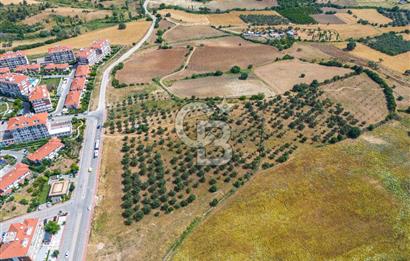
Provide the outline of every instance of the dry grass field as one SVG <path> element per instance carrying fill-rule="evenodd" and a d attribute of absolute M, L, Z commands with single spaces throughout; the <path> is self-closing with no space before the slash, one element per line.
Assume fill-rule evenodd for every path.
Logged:
<path fill-rule="evenodd" d="M 202 224 L 198 225 L 177 250 L 173 260 L 363 260 L 382 257 L 387 260 L 410 259 L 410 244 L 408 238 L 410 234 L 408 204 L 410 198 L 407 190 L 410 154 L 410 140 L 407 133 L 410 126 L 410 118 L 404 115 L 402 122 L 393 122 L 376 130 L 355 141 L 348 141 L 335 145 L 312 149 L 301 150 L 289 163 L 257 175 L 251 183 L 244 187 L 215 210 Z"/>
<path fill-rule="evenodd" d="M 137 21 L 128 23 L 126 29 L 122 30 L 118 30 L 117 26 L 110 27 L 85 33 L 76 37 L 64 40 L 53 44 L 47 45 L 25 51 L 29 55 L 33 55 L 45 53 L 47 52 L 48 48 L 58 45 L 67 45 L 73 48 L 79 48 L 88 47 L 94 40 L 102 38 L 108 39 L 112 44 L 119 45 L 130 45 L 138 41 L 145 33 L 149 29 L 150 22 L 146 21 Z"/>
<path fill-rule="evenodd" d="M 213 97 L 226 97 L 230 98 L 232 97 L 249 96 L 264 93 L 266 97 L 274 96 L 274 92 L 271 91 L 268 86 L 258 79 L 254 77 L 250 77 L 246 80 L 239 80 L 237 75 L 228 75 L 230 76 L 212 77 L 208 77 L 196 79 L 182 80 L 175 82 L 172 86 L 168 88 L 171 92 L 180 97 L 188 97 L 195 96 L 200 98 Z"/>
<path fill-rule="evenodd" d="M 345 22 L 347 24 L 357 24 L 357 21 L 358 19 L 347 13 L 336 13 L 335 16 L 336 16 L 341 20 Z"/>
<path fill-rule="evenodd" d="M 0 3 L 4 4 L 2 5 L 6 5 L 15 4 L 16 5 L 23 2 L 23 0 L 1 0 Z M 26 0 L 27 4 L 37 4 L 38 2 L 39 1 L 31 0 Z"/>
<path fill-rule="evenodd" d="M 315 28 L 315 29 L 319 28 L 322 30 L 329 30 L 338 32 L 340 35 L 341 40 L 345 40 L 349 38 L 353 38 L 357 39 L 358 38 L 376 35 L 381 34 L 382 32 L 374 27 L 369 25 L 353 24 L 330 24 L 328 25 L 322 24 L 318 25 L 298 25 L 298 27 L 302 28 L 311 29 Z"/>
<path fill-rule="evenodd" d="M 339 18 L 336 14 L 332 15 L 322 14 L 311 15 L 319 24 L 345 24 L 345 21 Z"/>
<path fill-rule="evenodd" d="M 294 44 L 291 48 L 282 51 L 285 53 L 297 58 L 302 59 L 313 62 L 321 60 L 326 60 L 331 58 L 332 57 L 307 43 L 299 42 Z"/>
<path fill-rule="evenodd" d="M 116 78 L 122 83 L 147 83 L 151 82 L 153 78 L 167 75 L 175 71 L 183 64 L 185 56 L 188 52 L 188 49 L 184 47 L 175 47 L 171 49 L 159 49 L 153 48 L 136 53 L 128 60 L 124 64 L 124 68 L 116 73 Z"/>
<path fill-rule="evenodd" d="M 378 84 L 377 84 L 364 74 L 352 77 L 326 85 L 322 87 L 326 95 L 332 100 L 343 105 L 346 110 L 351 112 L 355 118 L 361 121 L 365 121 L 368 124 L 373 124 L 382 121 L 388 114 L 385 97 L 384 96 L 383 91 Z"/>
<path fill-rule="evenodd" d="M 393 21 L 389 18 L 381 14 L 375 9 L 353 9 L 351 10 L 353 14 L 354 15 L 355 15 L 360 19 L 366 20 L 370 22 L 371 23 L 386 24 L 391 22 Z"/>
<path fill-rule="evenodd" d="M 44 21 L 53 15 L 66 16 L 74 17 L 77 16 L 85 21 L 89 21 L 97 19 L 102 19 L 106 17 L 105 16 L 113 14 L 111 10 L 92 10 L 75 8 L 67 7 L 59 7 L 57 8 L 53 8 L 47 9 L 36 15 L 27 18 L 22 22 L 29 25 Z"/>
<path fill-rule="evenodd" d="M 410 68 L 410 52 L 408 52 L 394 56 L 390 56 L 373 49 L 365 45 L 358 43 L 355 49 L 349 53 L 360 58 L 372 61 L 377 62 L 389 69 L 397 71 L 402 73 Z M 345 48 L 346 44 L 338 44 L 337 47 L 341 48 Z"/>
<path fill-rule="evenodd" d="M 263 9 L 267 7 L 277 6 L 277 0 L 216 0 L 210 1 L 204 4 L 199 1 L 183 0 L 154 0 L 150 2 L 150 6 L 158 7 L 162 3 L 173 5 L 177 5 L 186 8 L 193 8 L 197 10 L 201 7 L 206 7 L 212 10 L 217 10 L 215 9 L 223 10 L 227 10 L 236 8 L 255 9 Z"/>
<path fill-rule="evenodd" d="M 402 35 L 404 40 L 409 41 L 410 41 L 410 34 L 400 34 Z"/>
<path fill-rule="evenodd" d="M 328 67 L 316 64 L 301 61 L 294 59 L 295 60 L 280 61 L 262 66 L 255 69 L 255 74 L 271 87 L 276 94 L 281 94 L 291 89 L 295 84 L 304 83 L 310 83 L 314 80 L 318 80 L 320 82 L 338 75 L 341 76 L 352 71 L 349 69 L 333 67 Z M 302 77 L 303 73 L 305 77 Z"/>
<path fill-rule="evenodd" d="M 202 39 L 212 37 L 216 37 L 226 35 L 226 33 L 222 32 L 211 27 L 207 25 L 199 25 L 189 26 L 181 25 L 177 25 L 176 27 L 169 31 L 165 32 L 163 37 L 166 41 L 171 43 L 174 42 L 185 41 L 189 40 Z"/>

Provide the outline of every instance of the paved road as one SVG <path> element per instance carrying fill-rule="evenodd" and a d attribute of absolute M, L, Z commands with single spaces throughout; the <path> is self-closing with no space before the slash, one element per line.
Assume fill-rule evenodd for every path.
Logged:
<path fill-rule="evenodd" d="M 106 115 L 105 106 L 105 101 L 106 91 L 110 78 L 111 71 L 117 64 L 126 60 L 144 44 L 154 31 L 154 26 L 156 18 L 147 11 L 148 0 L 144 4 L 144 8 L 153 21 L 145 36 L 134 46 L 113 63 L 104 71 L 101 83 L 97 110 L 84 115 L 80 115 L 79 118 L 86 117 L 86 128 L 84 134 L 84 141 L 81 153 L 80 162 L 80 169 L 76 179 L 76 188 L 70 200 L 62 204 L 56 205 L 49 208 L 24 215 L 1 223 L 0 226 L 0 232 L 6 231 L 11 223 L 21 221 L 26 218 L 34 218 L 44 219 L 51 216 L 56 215 L 61 212 L 68 213 L 68 216 L 60 249 L 60 253 L 59 260 L 72 260 L 74 261 L 85 260 L 86 247 L 90 231 L 91 219 L 94 207 L 97 184 L 97 171 L 101 157 L 94 158 L 94 146 L 97 139 L 102 140 L 102 129 L 96 126 L 102 126 Z M 65 257 L 65 253 L 69 253 L 68 258 Z"/>
<path fill-rule="evenodd" d="M 17 162 L 21 162 L 25 155 L 24 150 L 12 151 L 14 150 L 1 150 L 0 152 L 0 156 L 10 155 L 14 157 L 15 159 L 16 157 Z"/>
<path fill-rule="evenodd" d="M 75 72 L 74 68 L 71 73 L 66 77 L 64 79 L 66 79 L 66 83 L 65 84 L 63 79 L 62 83 L 62 89 L 58 103 L 54 112 L 52 112 L 52 116 L 61 114 L 63 109 L 66 97 L 68 93 L 73 79 L 74 79 Z"/>

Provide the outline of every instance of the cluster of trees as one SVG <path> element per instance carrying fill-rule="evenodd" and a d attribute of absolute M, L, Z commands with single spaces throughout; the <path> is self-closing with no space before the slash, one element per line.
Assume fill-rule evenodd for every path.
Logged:
<path fill-rule="evenodd" d="M 381 7 L 377 9 L 379 13 L 393 20 L 390 24 L 390 25 L 395 26 L 405 26 L 410 24 L 410 10 L 402 9 L 401 9 L 397 6 L 391 9 L 383 8 Z"/>
<path fill-rule="evenodd" d="M 288 19 L 292 22 L 298 24 L 315 24 L 318 22 L 309 15 L 320 13 L 316 7 L 308 6 L 304 6 L 302 7 L 284 8 L 280 8 L 277 10 L 280 14 Z"/>
<path fill-rule="evenodd" d="M 389 86 L 388 85 L 383 78 L 380 77 L 377 73 L 373 71 L 368 69 L 364 69 L 363 71 L 374 81 L 382 88 L 385 96 L 388 110 L 392 113 L 394 113 L 396 110 L 396 102 L 394 96 L 393 89 Z"/>
<path fill-rule="evenodd" d="M 254 25 L 271 25 L 288 24 L 289 20 L 285 18 L 275 15 L 262 15 L 254 14 L 251 14 L 247 15 L 240 15 L 240 18 L 246 23 Z"/>
<path fill-rule="evenodd" d="M 363 42 L 372 48 L 392 56 L 410 51 L 410 41 L 408 41 L 404 40 L 402 36 L 397 34 L 393 32 L 389 32 L 372 38 L 361 39 Z"/>

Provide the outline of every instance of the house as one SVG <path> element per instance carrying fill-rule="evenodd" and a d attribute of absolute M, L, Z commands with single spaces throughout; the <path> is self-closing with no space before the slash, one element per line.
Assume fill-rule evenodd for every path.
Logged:
<path fill-rule="evenodd" d="M 86 85 L 86 79 L 83 77 L 75 77 L 72 82 L 70 86 L 70 91 L 81 91 L 81 92 L 85 89 Z"/>
<path fill-rule="evenodd" d="M 11 261 L 18 260 L 31 261 L 35 260 L 40 248 L 44 237 L 44 233 L 43 224 L 36 218 L 29 219 L 25 219 L 22 223 L 14 223 L 10 225 L 7 232 L 3 234 L 1 243 L 0 248 L 0 260 L 4 260 Z"/>
<path fill-rule="evenodd" d="M 51 111 L 53 108 L 52 103 L 50 98 L 50 94 L 48 90 L 46 85 L 42 85 L 38 86 L 31 92 L 29 96 L 29 100 L 35 112 L 38 113 Z"/>
<path fill-rule="evenodd" d="M 30 170 L 28 165 L 21 163 L 17 163 L 17 164 L 1 177 L 0 188 L 0 194 L 1 196 L 9 194 L 12 192 L 13 188 L 18 188 L 19 185 L 24 183 L 24 180 L 30 176 L 31 174 Z"/>
<path fill-rule="evenodd" d="M 64 145 L 59 138 L 55 137 L 53 137 L 44 145 L 38 149 L 34 152 L 28 155 L 27 158 L 28 159 L 33 162 L 38 163 L 42 161 L 43 160 L 48 159 L 52 160 L 53 159 L 57 156 L 59 151 L 64 147 Z"/>
<path fill-rule="evenodd" d="M 12 73 L 6 73 L 4 74 L 0 74 L 0 95 L 8 96 L 13 98 L 18 97 L 25 99 L 27 99 L 32 90 L 34 90 L 35 86 L 40 82 L 36 79 L 32 78 L 22 74 Z"/>
<path fill-rule="evenodd" d="M 22 52 L 21 51 L 13 52 L 10 51 L 0 55 L 0 68 L 3 67 L 7 67 L 11 69 L 13 69 L 20 65 L 30 64 L 29 63 L 29 62 L 26 55 Z"/>
<path fill-rule="evenodd" d="M 45 62 L 48 63 L 57 63 L 55 64 L 70 63 L 75 62 L 76 59 L 73 51 L 70 47 L 64 46 L 57 46 L 48 49 L 48 52 L 45 58 Z"/>
<path fill-rule="evenodd" d="M 10 73 L 10 69 L 7 67 L 2 67 L 4 68 L 0 68 L 0 74 Z"/>
<path fill-rule="evenodd" d="M 44 69 L 45 72 L 64 72 L 69 71 L 69 67 L 70 68 L 68 63 L 57 64 L 53 63 L 48 63 L 50 64 L 46 64 L 43 69 Z"/>
<path fill-rule="evenodd" d="M 17 73 L 21 73 L 25 74 L 30 73 L 39 73 L 40 71 L 40 64 L 28 64 L 24 65 L 20 65 L 16 66 L 16 67 L 14 71 Z"/>
<path fill-rule="evenodd" d="M 80 107 L 81 91 L 75 91 L 70 90 L 66 98 L 64 106 L 69 109 L 79 109 Z"/>
<path fill-rule="evenodd" d="M 88 77 L 90 73 L 90 70 L 89 65 L 78 65 L 76 69 L 75 76 L 76 77 Z"/>
<path fill-rule="evenodd" d="M 95 50 L 98 57 L 99 62 L 100 61 L 105 57 L 111 54 L 111 48 L 110 43 L 109 41 L 105 39 L 106 40 L 98 40 L 93 42 L 91 46 L 91 48 Z"/>
<path fill-rule="evenodd" d="M 50 188 L 49 195 L 48 195 L 50 199 L 54 202 L 60 201 L 57 199 L 61 199 L 61 197 L 67 195 L 69 191 L 70 183 L 68 179 L 63 179 L 65 180 L 61 180 L 53 181 Z"/>
<path fill-rule="evenodd" d="M 76 58 L 78 62 L 78 64 L 83 65 L 89 65 L 91 66 L 98 62 L 98 58 L 97 55 L 96 50 L 89 48 L 81 48 L 76 54 Z"/>
<path fill-rule="evenodd" d="M 11 133 L 14 143 L 18 143 L 29 142 L 41 139 L 50 137 L 48 129 L 48 115 L 47 111 L 42 113 L 34 114 L 26 114 L 22 116 L 10 118 L 8 122 L 7 130 Z"/>

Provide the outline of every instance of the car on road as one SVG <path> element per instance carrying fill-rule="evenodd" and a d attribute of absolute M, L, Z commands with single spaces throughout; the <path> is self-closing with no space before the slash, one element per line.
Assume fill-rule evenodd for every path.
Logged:
<path fill-rule="evenodd" d="M 89 173 L 90 171 L 90 173 L 94 170 L 90 167 L 88 170 Z"/>
<path fill-rule="evenodd" d="M 68 258 L 69 256 L 69 252 L 67 250 L 65 253 L 65 257 Z"/>
<path fill-rule="evenodd" d="M 91 206 L 88 206 L 87 209 L 89 212 L 91 210 Z"/>
<path fill-rule="evenodd" d="M 100 151 L 96 150 L 94 152 L 94 158 L 98 158 L 99 152 Z"/>

